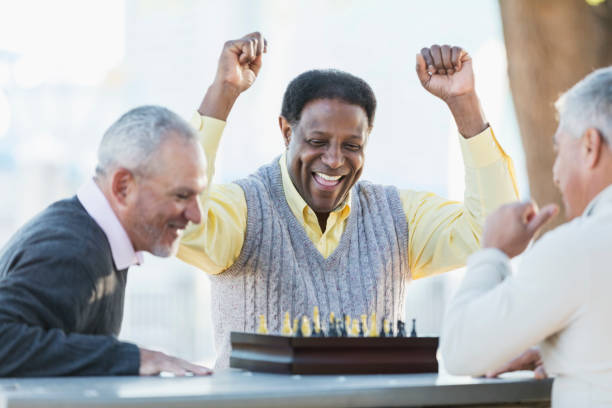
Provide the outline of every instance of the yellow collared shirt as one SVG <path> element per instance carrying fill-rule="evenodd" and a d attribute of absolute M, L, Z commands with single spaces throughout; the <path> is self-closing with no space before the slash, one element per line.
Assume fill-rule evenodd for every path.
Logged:
<path fill-rule="evenodd" d="M 431 193 L 411 190 L 398 190 L 409 228 L 409 264 L 413 278 L 420 278 L 464 266 L 468 256 L 479 248 L 479 241 L 485 216 L 501 204 L 517 200 L 518 194 L 512 161 L 505 153 L 497 141 L 491 129 L 487 128 L 480 134 L 469 139 L 459 136 L 466 174 L 465 203 L 447 200 Z M 212 184 L 215 159 L 225 122 L 209 117 L 203 117 L 196 113 L 191 121 L 199 133 L 208 164 L 209 186 L 202 196 L 203 217 L 200 224 L 189 226 L 182 239 L 178 254 L 179 258 L 211 274 L 218 274 L 230 267 L 239 256 L 243 244 L 246 229 L 247 205 L 243 190 L 236 184 Z M 350 197 L 328 217 L 325 233 L 321 231 L 316 215 L 299 194 L 290 179 L 284 153 L 279 160 L 284 191 L 289 207 L 323 257 L 328 257 L 337 247 L 351 211 Z"/>

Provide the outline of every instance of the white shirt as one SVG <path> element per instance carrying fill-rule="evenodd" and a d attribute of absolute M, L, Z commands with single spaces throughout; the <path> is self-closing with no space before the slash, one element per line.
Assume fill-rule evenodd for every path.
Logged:
<path fill-rule="evenodd" d="M 110 204 L 94 180 L 91 179 L 81 187 L 76 196 L 87 212 L 104 232 L 109 242 L 113 259 L 115 266 L 118 270 L 122 270 L 136 264 L 142 264 L 143 260 L 142 252 L 136 252 L 125 230 L 113 210 Z"/>
<path fill-rule="evenodd" d="M 477 376 L 497 368 L 535 344 L 539 344 L 546 371 L 555 376 L 552 399 L 553 407 L 612 407 L 612 184 L 597 195 L 589 205 L 582 216 L 547 233 L 526 252 L 516 273 L 512 275 L 510 261 L 506 255 L 497 249 L 481 250 L 470 257 L 465 278 L 458 292 L 450 303 L 444 321 L 441 338 L 441 349 L 446 367 L 450 373 Z"/>

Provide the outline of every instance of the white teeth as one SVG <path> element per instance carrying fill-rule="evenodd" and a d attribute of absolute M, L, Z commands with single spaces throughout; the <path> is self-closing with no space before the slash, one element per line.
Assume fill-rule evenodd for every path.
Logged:
<path fill-rule="evenodd" d="M 331 181 L 335 181 L 340 179 L 343 176 L 329 176 L 325 174 L 317 172 L 316 173 L 317 175 L 325 180 Z"/>

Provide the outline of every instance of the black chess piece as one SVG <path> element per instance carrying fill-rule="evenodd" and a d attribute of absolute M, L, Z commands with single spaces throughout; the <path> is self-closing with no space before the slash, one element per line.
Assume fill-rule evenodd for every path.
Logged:
<path fill-rule="evenodd" d="M 340 333 L 342 337 L 348 337 L 348 334 L 346 324 L 346 314 L 343 314 L 343 317 L 340 322 Z"/>
<path fill-rule="evenodd" d="M 412 321 L 412 327 L 410 335 L 410 337 L 418 337 L 416 330 L 416 319 L 413 318 Z"/>
<path fill-rule="evenodd" d="M 394 326 L 392 321 L 390 321 L 389 336 L 390 337 L 394 337 L 394 330 L 393 328 Z"/>
<path fill-rule="evenodd" d="M 359 322 L 359 335 L 357 336 L 362 337 L 366 336 L 365 335 L 363 326 L 363 322 Z"/>
<path fill-rule="evenodd" d="M 296 334 L 295 332 L 295 337 L 304 337 L 304 335 L 302 330 L 302 326 L 299 321 L 297 327 L 297 329 Z"/>
<path fill-rule="evenodd" d="M 339 337 L 337 325 L 337 321 L 334 319 L 333 321 L 329 323 L 329 330 L 328 328 L 329 337 Z"/>
<path fill-rule="evenodd" d="M 403 321 L 399 320 L 397 322 L 397 337 L 406 337 L 405 328 L 405 324 Z"/>
<path fill-rule="evenodd" d="M 381 319 L 381 323 L 380 327 L 381 327 L 379 334 L 379 337 L 387 337 L 387 334 L 385 332 L 384 321 L 385 323 L 385 318 L 383 318 Z"/>

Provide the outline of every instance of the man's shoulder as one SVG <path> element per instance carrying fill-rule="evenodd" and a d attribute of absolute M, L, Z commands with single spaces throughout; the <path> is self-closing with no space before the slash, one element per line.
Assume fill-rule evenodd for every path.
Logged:
<path fill-rule="evenodd" d="M 578 217 L 544 234 L 524 255 L 531 261 L 539 264 L 543 269 L 555 264 L 559 274 L 563 269 L 573 273 L 577 268 L 581 268 L 597 253 L 596 248 L 603 245 L 607 247 L 607 238 L 600 233 L 604 230 L 611 232 L 612 224 L 608 223 L 603 229 L 601 223 L 586 217 Z"/>
<path fill-rule="evenodd" d="M 46 238 L 54 238 L 59 240 L 66 239 L 100 239 L 105 236 L 102 230 L 88 213 L 76 197 L 72 198 L 61 200 L 52 204 L 25 224 L 18 232 L 27 235 L 37 234 Z"/>
<path fill-rule="evenodd" d="M 392 199 L 398 203 L 399 203 L 399 191 L 396 186 L 388 185 L 378 184 L 367 180 L 360 180 L 353 187 L 353 192 L 360 196 L 371 197 L 369 196 L 380 197 L 384 196 L 388 199 Z"/>
<path fill-rule="evenodd" d="M 270 162 L 259 167 L 254 172 L 247 176 L 234 181 L 232 184 L 239 186 L 247 196 L 251 192 L 257 192 L 269 194 L 273 191 L 276 191 L 282 184 L 282 177 L 279 163 L 278 163 L 280 156 Z"/>
<path fill-rule="evenodd" d="M 33 259 L 38 258 L 50 261 L 63 259 L 67 261 L 90 263 L 86 260 L 94 260 L 99 261 L 103 258 L 109 258 L 104 254 L 111 251 L 104 233 L 82 206 L 76 197 L 55 202 L 49 206 L 21 227 L 11 238 L 0 254 L 0 264 L 4 263 L 5 258 L 17 256 L 21 259 Z"/>

